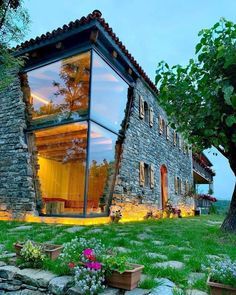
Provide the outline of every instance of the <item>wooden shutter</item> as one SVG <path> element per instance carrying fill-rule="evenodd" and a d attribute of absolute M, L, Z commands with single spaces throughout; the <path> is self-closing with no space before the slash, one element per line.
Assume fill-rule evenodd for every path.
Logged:
<path fill-rule="evenodd" d="M 145 180 L 145 175 L 144 166 L 144 162 L 141 161 L 140 164 L 140 172 L 139 170 L 140 176 L 140 186 L 144 186 Z"/>
<path fill-rule="evenodd" d="M 153 126 L 153 122 L 154 118 L 153 113 L 153 109 L 154 108 L 150 107 L 149 112 L 149 123 L 151 127 Z"/>
<path fill-rule="evenodd" d="M 181 136 L 179 136 L 179 148 L 181 151 L 182 140 Z"/>
<path fill-rule="evenodd" d="M 179 189 L 178 193 L 181 194 L 182 194 L 182 183 L 180 177 L 179 180 Z"/>
<path fill-rule="evenodd" d="M 163 123 L 161 115 L 158 116 L 158 120 L 159 124 L 158 122 L 159 128 L 159 134 L 162 134 L 163 132 Z"/>
<path fill-rule="evenodd" d="M 178 179 L 176 176 L 174 179 L 174 182 L 175 194 L 178 194 Z"/>
<path fill-rule="evenodd" d="M 176 146 L 177 140 L 177 135 L 176 131 L 174 131 L 173 136 L 173 142 L 174 146 Z"/>
<path fill-rule="evenodd" d="M 168 141 L 170 138 L 170 129 L 168 123 L 166 126 L 166 137 Z"/>
<path fill-rule="evenodd" d="M 187 194 L 189 191 L 188 180 L 186 180 L 185 183 L 185 193 Z"/>
<path fill-rule="evenodd" d="M 139 112 L 140 110 L 139 114 L 141 119 L 145 118 L 144 117 L 145 110 L 144 109 L 144 101 L 141 95 L 139 95 Z"/>
<path fill-rule="evenodd" d="M 152 163 L 150 166 L 150 187 L 153 188 L 154 188 L 154 166 Z"/>

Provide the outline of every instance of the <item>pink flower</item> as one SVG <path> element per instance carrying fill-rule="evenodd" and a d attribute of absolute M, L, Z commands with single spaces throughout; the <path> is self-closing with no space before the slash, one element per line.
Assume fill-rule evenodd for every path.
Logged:
<path fill-rule="evenodd" d="M 88 259 L 92 261 L 96 261 L 94 260 L 96 259 L 94 254 L 93 249 L 88 249 L 90 248 L 86 249 L 83 251 L 83 255 Z"/>
<path fill-rule="evenodd" d="M 91 269 L 100 270 L 102 266 L 101 263 L 95 261 L 93 262 L 89 262 L 85 264 L 86 266 L 87 267 Z"/>

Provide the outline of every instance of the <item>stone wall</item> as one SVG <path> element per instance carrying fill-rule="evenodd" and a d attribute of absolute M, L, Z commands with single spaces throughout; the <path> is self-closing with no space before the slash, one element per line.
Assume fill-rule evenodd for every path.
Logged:
<path fill-rule="evenodd" d="M 20 82 L 16 73 L 13 75 L 15 79 L 7 89 L 0 89 L 0 213 L 1 217 L 8 216 L 15 218 L 21 218 L 24 213 L 34 211 L 35 205 L 35 195 L 32 180 L 32 171 L 30 163 L 30 157 L 28 152 L 28 148 L 26 143 L 24 131 L 26 127 L 25 114 L 25 107 L 20 86 Z"/>
<path fill-rule="evenodd" d="M 161 115 L 167 123 L 166 114 L 158 104 L 154 95 L 145 85 L 141 80 L 138 80 L 134 90 L 134 98 L 132 110 L 129 121 L 129 126 L 126 132 L 126 137 L 123 146 L 123 152 L 121 158 L 119 173 L 116 183 L 114 194 L 114 204 L 120 205 L 125 202 L 136 203 L 142 203 L 139 210 L 143 211 L 145 206 L 148 208 L 152 207 L 161 209 L 161 200 L 160 169 L 163 164 L 167 167 L 168 175 L 168 196 L 174 205 L 180 205 L 181 197 L 175 193 L 175 177 L 179 177 L 183 182 L 187 180 L 190 186 L 193 182 L 192 169 L 192 157 L 191 150 L 187 153 L 180 149 L 178 145 L 174 146 L 173 139 L 173 135 L 174 131 L 170 128 L 170 136 L 167 141 L 166 135 L 159 133 L 158 115 Z M 154 164 L 154 188 L 140 186 L 139 168 L 140 160 L 149 165 Z M 154 116 L 154 121 L 152 127 L 142 119 L 140 119 L 139 95 L 142 95 L 143 99 L 147 102 L 148 106 L 153 108 Z M 189 207 L 192 203 L 191 201 L 188 203 Z M 135 209 L 133 207 L 132 214 Z"/>

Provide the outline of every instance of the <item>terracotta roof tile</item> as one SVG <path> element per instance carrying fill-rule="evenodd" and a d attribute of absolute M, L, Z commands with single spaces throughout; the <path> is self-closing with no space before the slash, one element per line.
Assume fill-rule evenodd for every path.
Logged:
<path fill-rule="evenodd" d="M 158 93 L 158 91 L 154 83 L 153 83 L 134 58 L 129 52 L 113 31 L 109 24 L 105 22 L 104 18 L 102 18 L 102 14 L 99 10 L 95 10 L 86 17 L 83 16 L 82 18 L 71 22 L 67 25 L 65 25 L 61 28 L 59 28 L 50 32 L 45 33 L 40 36 L 20 44 L 20 45 L 15 48 L 16 50 L 20 50 L 25 49 L 33 45 L 36 45 L 43 41 L 52 39 L 53 38 L 63 33 L 74 29 L 80 26 L 88 23 L 92 20 L 97 20 L 111 37 L 116 44 L 117 44 L 124 54 L 130 61 L 139 73 L 147 83 L 154 92 Z"/>

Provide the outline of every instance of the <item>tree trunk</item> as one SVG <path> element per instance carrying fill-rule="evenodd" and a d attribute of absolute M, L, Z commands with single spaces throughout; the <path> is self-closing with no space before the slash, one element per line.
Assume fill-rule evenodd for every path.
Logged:
<path fill-rule="evenodd" d="M 221 227 L 222 230 L 236 233 L 236 183 L 235 185 L 231 201 L 229 210 L 227 215 Z M 234 173 L 235 177 L 236 175 L 236 156 L 234 150 L 233 152 L 229 158 L 230 167 Z"/>

